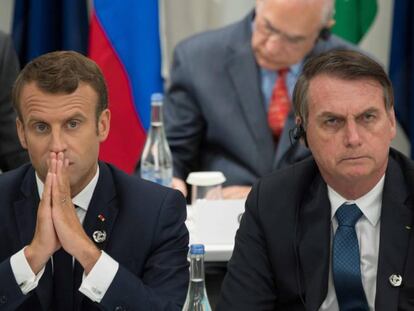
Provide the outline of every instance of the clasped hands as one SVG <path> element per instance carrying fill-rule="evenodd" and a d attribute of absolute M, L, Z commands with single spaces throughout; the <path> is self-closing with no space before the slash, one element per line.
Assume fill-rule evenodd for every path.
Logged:
<path fill-rule="evenodd" d="M 71 198 L 71 194 L 69 174 L 69 161 L 62 152 L 57 153 L 51 152 L 48 161 L 48 171 L 45 180 L 43 193 L 38 208 L 35 233 L 33 239 L 30 244 L 25 248 L 24 253 L 29 264 L 32 270 L 35 274 L 39 273 L 53 254 L 62 247 L 67 252 L 76 258 L 83 267 L 87 275 L 99 258 L 100 251 L 89 238 L 83 228 L 78 218 L 73 204 Z"/>

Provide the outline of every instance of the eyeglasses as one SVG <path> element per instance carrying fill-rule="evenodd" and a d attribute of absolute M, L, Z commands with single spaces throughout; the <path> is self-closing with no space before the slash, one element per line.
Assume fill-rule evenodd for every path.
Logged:
<path fill-rule="evenodd" d="M 281 31 L 272 25 L 269 21 L 264 18 L 258 19 L 257 17 L 255 28 L 268 40 L 277 38 L 282 40 L 289 45 L 294 46 L 299 46 L 306 43 L 310 40 L 314 40 L 316 36 L 304 36 L 300 35 L 296 36 L 290 35 Z"/>

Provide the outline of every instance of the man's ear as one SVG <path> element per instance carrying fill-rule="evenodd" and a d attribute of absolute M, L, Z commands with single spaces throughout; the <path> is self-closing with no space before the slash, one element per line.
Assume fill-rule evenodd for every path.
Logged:
<path fill-rule="evenodd" d="M 388 117 L 390 121 L 391 137 L 391 139 L 394 139 L 397 133 L 397 123 L 394 109 L 392 106 L 387 112 Z"/>
<path fill-rule="evenodd" d="M 17 132 L 19 139 L 20 143 L 24 149 L 27 149 L 27 143 L 24 130 L 24 126 L 20 119 L 17 116 L 16 121 Z"/>
<path fill-rule="evenodd" d="M 110 127 L 110 120 L 111 114 L 109 109 L 104 109 L 106 110 L 102 111 L 99 117 L 98 123 L 97 125 L 98 135 L 100 139 L 100 143 L 101 142 L 105 141 L 109 133 Z"/>

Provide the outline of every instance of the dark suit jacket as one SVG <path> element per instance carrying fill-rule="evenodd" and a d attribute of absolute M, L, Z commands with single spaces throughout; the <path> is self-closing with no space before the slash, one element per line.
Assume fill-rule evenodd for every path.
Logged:
<path fill-rule="evenodd" d="M 78 291 L 76 295 L 77 310 L 180 310 L 184 302 L 188 283 L 188 264 L 186 259 L 188 247 L 188 233 L 184 223 L 186 216 L 185 199 L 176 191 L 129 176 L 109 165 L 100 162 L 100 176 L 84 221 L 84 228 L 90 237 L 101 225 L 97 215 L 102 214 L 106 219 L 103 229 L 107 231 L 107 239 L 103 249 L 119 263 L 119 270 L 100 304 L 93 303 Z M 36 214 L 39 200 L 33 169 L 29 164 L 0 176 L 1 201 L 0 214 L 0 310 L 50 310 L 53 288 L 51 263 L 49 262 L 37 288 L 27 295 L 23 295 L 15 280 L 10 264 L 10 256 L 20 250 L 32 240 L 36 222 Z M 75 278 L 80 286 L 82 270 L 77 262 L 75 266 Z"/>
<path fill-rule="evenodd" d="M 22 164 L 28 162 L 29 158 L 26 151 L 21 146 L 17 136 L 16 125 L 16 114 L 12 106 L 11 93 L 12 87 L 19 71 L 19 66 L 17 56 L 14 50 L 12 42 L 9 36 L 0 31 L 0 170 L 4 172 L 11 169 L 16 168 Z"/>
<path fill-rule="evenodd" d="M 222 171 L 227 178 L 226 185 L 251 185 L 260 177 L 275 169 L 296 162 L 309 154 L 308 150 L 301 144 L 290 139 L 289 130 L 294 127 L 293 112 L 289 117 L 277 147 L 267 123 L 267 114 L 261 90 L 260 70 L 255 60 L 251 45 L 253 12 L 245 18 L 232 25 L 214 31 L 206 32 L 186 40 L 176 47 L 171 72 L 171 84 L 165 97 L 165 121 L 167 138 L 172 151 L 174 164 L 174 175 L 185 179 L 189 172 L 203 170 Z M 307 57 L 336 48 L 356 48 L 333 36 L 327 41 L 319 40 L 315 47 Z"/>
<path fill-rule="evenodd" d="M 246 210 L 237 233 L 235 247 L 222 288 L 222 294 L 216 310 L 222 311 L 239 310 L 253 311 L 278 310 L 302 310 L 317 311 L 326 297 L 328 284 L 331 234 L 331 213 L 326 184 L 321 177 L 313 159 L 309 159 L 265 177 L 255 185 L 246 203 Z M 414 163 L 397 152 L 391 151 L 391 155 L 386 173 L 382 202 L 379 255 L 375 305 L 375 311 L 414 310 L 414 242 L 412 226 L 413 216 Z M 392 287 L 388 278 L 393 274 L 402 275 L 403 283 L 401 287 Z"/>

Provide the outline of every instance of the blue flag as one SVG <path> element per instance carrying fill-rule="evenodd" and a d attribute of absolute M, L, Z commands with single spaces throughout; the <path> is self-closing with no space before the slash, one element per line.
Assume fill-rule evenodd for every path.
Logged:
<path fill-rule="evenodd" d="M 89 29 L 88 25 L 87 0 L 15 0 L 13 27 L 12 27 L 14 43 L 22 66 L 34 58 L 45 53 L 58 50 L 74 50 L 86 55 L 88 40 L 88 33 Z"/>
<path fill-rule="evenodd" d="M 389 73 L 393 84 L 395 97 L 395 108 L 397 117 L 409 139 L 411 144 L 411 158 L 414 154 L 414 1 L 410 0 L 399 0 L 394 2 L 394 13 L 392 37 L 391 55 Z"/>

